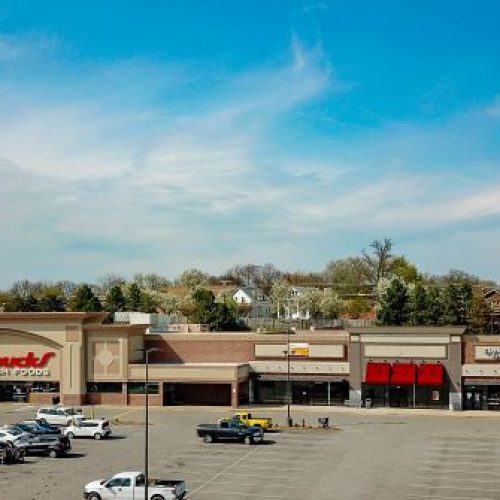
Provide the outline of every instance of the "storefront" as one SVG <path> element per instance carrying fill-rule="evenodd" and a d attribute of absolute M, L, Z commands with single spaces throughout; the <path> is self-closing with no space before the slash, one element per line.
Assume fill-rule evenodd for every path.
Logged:
<path fill-rule="evenodd" d="M 485 335 L 481 336 L 465 336 L 464 341 L 464 363 L 462 368 L 463 382 L 463 398 L 465 410 L 481 410 L 500 411 L 500 336 L 496 335 Z"/>
<path fill-rule="evenodd" d="M 424 327 L 378 327 L 376 328 L 355 328 L 350 330 L 349 354 L 350 368 L 350 401 L 359 405 L 413 408 L 438 408 L 461 409 L 461 338 L 464 329 L 451 327 L 440 328 Z"/>

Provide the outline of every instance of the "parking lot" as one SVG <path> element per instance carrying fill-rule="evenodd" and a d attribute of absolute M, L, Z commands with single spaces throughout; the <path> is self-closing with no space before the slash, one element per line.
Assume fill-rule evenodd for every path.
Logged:
<path fill-rule="evenodd" d="M 150 417 L 150 474 L 158 477 L 186 479 L 189 497 L 194 500 L 210 500 L 230 498 L 257 498 L 261 500 L 306 498 L 354 500 L 373 499 L 450 499 L 479 500 L 500 499 L 500 475 L 498 471 L 500 440 L 498 433 L 498 419 L 437 417 L 416 416 L 411 414 L 378 416 L 369 413 L 353 415 L 345 413 L 337 414 L 329 408 L 318 413 L 294 408 L 295 421 L 315 424 L 318 416 L 328 416 L 339 429 L 326 431 L 298 429 L 267 433 L 265 444 L 253 446 L 217 443 L 205 445 L 195 434 L 196 423 L 215 422 L 217 418 L 231 414 L 226 408 L 153 408 Z M 140 408 L 107 409 L 96 407 L 96 417 L 117 418 L 124 424 L 113 426 L 113 439 L 105 441 L 74 439 L 72 453 L 66 458 L 29 457 L 24 465 L 0 466 L 0 488 L 6 498 L 17 500 L 65 500 L 82 498 L 83 484 L 94 479 L 107 477 L 120 470 L 143 470 L 143 414 Z M 0 424 L 34 417 L 34 408 L 6 404 L 0 407 Z M 283 423 L 286 416 L 282 409 L 262 409 L 258 413 Z"/>

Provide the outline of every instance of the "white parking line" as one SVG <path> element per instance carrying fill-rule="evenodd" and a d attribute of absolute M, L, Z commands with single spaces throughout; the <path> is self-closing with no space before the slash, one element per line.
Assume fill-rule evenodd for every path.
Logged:
<path fill-rule="evenodd" d="M 454 474 L 462 474 L 485 475 L 493 475 L 498 477 L 499 472 L 496 470 L 487 471 L 481 470 L 459 469 L 451 469 L 445 468 L 447 469 L 439 468 L 440 469 L 426 467 L 419 470 L 418 472 L 428 471 L 435 473 L 440 472 Z M 452 466 L 455 464 L 449 464 Z"/>
<path fill-rule="evenodd" d="M 233 496 L 236 498 L 240 498 L 243 496 L 250 496 L 255 498 L 255 492 L 244 493 L 240 492 L 234 492 L 215 490 L 206 490 L 202 492 L 197 492 L 196 495 L 204 494 L 229 495 Z M 283 495 L 262 494 L 260 491 L 258 496 L 259 500 L 265 498 L 283 498 Z"/>
<path fill-rule="evenodd" d="M 235 466 L 242 462 L 245 458 L 249 456 L 253 453 L 255 452 L 256 448 L 249 450 L 247 454 L 240 458 L 232 464 L 227 466 L 227 467 L 194 490 L 186 495 L 186 498 L 190 497 L 191 495 L 200 490 L 211 483 L 219 477 L 225 472 Z"/>
<path fill-rule="evenodd" d="M 470 488 L 466 487 L 443 486 L 437 485 L 412 485 L 411 488 L 421 488 L 429 490 L 429 489 L 436 490 L 434 489 L 457 490 L 462 492 L 465 491 L 472 491 L 474 492 L 479 491 L 489 493 L 498 493 L 497 489 Z"/>

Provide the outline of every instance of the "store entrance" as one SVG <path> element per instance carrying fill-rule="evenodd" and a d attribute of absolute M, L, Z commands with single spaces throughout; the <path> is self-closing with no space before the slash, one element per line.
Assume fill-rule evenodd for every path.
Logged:
<path fill-rule="evenodd" d="M 408 387 L 398 386 L 390 387 L 389 394 L 389 405 L 392 407 L 405 408 L 409 407 L 409 402 L 410 390 Z"/>
<path fill-rule="evenodd" d="M 482 390 L 466 388 L 465 390 L 464 407 L 465 410 L 483 410 L 483 394 Z"/>

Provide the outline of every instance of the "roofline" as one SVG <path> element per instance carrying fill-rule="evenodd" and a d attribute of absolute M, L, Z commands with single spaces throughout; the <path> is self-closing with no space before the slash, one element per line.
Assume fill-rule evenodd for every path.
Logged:
<path fill-rule="evenodd" d="M 0 324 L 5 323 L 28 323 L 47 322 L 58 323 L 77 322 L 81 324 L 88 323 L 102 323 L 109 314 L 106 312 L 0 312 Z"/>
<path fill-rule="evenodd" d="M 438 334 L 459 335 L 463 335 L 466 330 L 466 326 L 377 326 L 375 327 L 355 327 L 351 328 L 347 327 L 346 330 L 351 334 Z"/>

